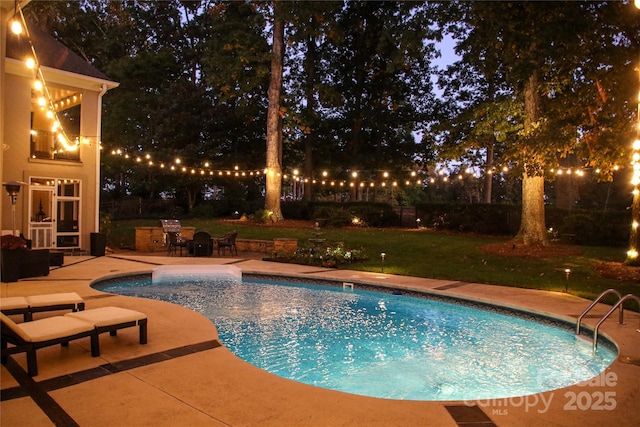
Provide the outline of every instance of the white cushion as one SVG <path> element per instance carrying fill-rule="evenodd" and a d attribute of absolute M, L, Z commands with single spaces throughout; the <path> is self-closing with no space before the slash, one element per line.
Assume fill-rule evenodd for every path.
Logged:
<path fill-rule="evenodd" d="M 72 313 L 66 313 L 64 317 L 70 317 L 92 323 L 97 327 L 101 327 L 114 325 L 122 323 L 146 319 L 146 315 L 136 311 L 118 307 L 103 307 Z"/>
<path fill-rule="evenodd" d="M 22 309 L 26 309 L 29 305 L 27 299 L 23 297 L 6 297 L 4 298 L 0 298 L 0 310 Z"/>
<path fill-rule="evenodd" d="M 26 297 L 28 302 L 31 307 L 43 307 L 52 305 L 69 304 L 77 304 L 83 302 L 83 300 L 78 294 L 74 292 L 64 293 L 50 294 L 30 296 Z"/>
<path fill-rule="evenodd" d="M 94 326 L 91 324 L 78 319 L 69 318 L 64 316 L 57 316 L 19 324 L 15 325 L 17 330 L 16 330 L 25 341 L 32 342 L 39 342 L 59 338 L 93 330 Z"/>

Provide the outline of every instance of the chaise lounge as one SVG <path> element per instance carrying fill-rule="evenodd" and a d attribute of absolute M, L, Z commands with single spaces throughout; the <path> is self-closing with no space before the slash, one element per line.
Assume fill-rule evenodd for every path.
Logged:
<path fill-rule="evenodd" d="M 6 363 L 8 355 L 24 352 L 27 354 L 27 368 L 29 375 L 34 376 L 38 375 L 36 349 L 58 344 L 67 345 L 69 341 L 86 337 L 91 337 L 91 352 L 93 357 L 100 356 L 99 334 L 109 332 L 111 336 L 116 336 L 119 329 L 135 326 L 139 326 L 139 338 L 140 344 L 147 344 L 147 317 L 142 313 L 132 310 L 116 307 L 104 307 L 85 311 L 68 313 L 63 316 L 58 316 L 17 324 L 3 313 L 1 314 L 2 322 L 2 334 L 1 347 L 2 364 Z M 8 343 L 13 344 L 10 348 Z"/>
<path fill-rule="evenodd" d="M 65 316 L 58 316 L 17 324 L 4 313 L 0 313 L 2 338 L 1 343 L 1 364 L 6 364 L 8 355 L 25 352 L 27 357 L 27 368 L 29 376 L 36 376 L 38 372 L 36 350 L 58 344 L 68 346 L 69 341 L 87 337 L 91 337 L 91 352 L 93 357 L 100 356 L 98 333 L 93 324 L 85 321 Z M 9 348 L 9 343 L 14 345 Z"/>
<path fill-rule="evenodd" d="M 48 294 L 24 297 L 8 297 L 0 298 L 0 311 L 7 315 L 22 314 L 25 322 L 33 320 L 33 313 L 70 309 L 75 312 L 84 310 L 85 306 L 84 300 L 75 292 L 69 293 L 64 293 Z"/>
<path fill-rule="evenodd" d="M 137 326 L 139 327 L 139 340 L 140 344 L 147 344 L 147 316 L 143 313 L 128 309 L 117 307 L 103 307 L 84 311 L 68 313 L 64 316 L 88 322 L 94 326 L 98 334 L 109 332 L 111 336 L 116 336 L 119 329 Z"/>

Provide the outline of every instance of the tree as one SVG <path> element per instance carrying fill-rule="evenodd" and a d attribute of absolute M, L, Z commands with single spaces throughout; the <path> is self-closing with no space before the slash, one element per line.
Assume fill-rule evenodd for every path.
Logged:
<path fill-rule="evenodd" d="M 271 73 L 268 95 L 268 101 L 266 147 L 266 186 L 265 209 L 270 212 L 272 221 L 279 221 L 284 220 L 280 205 L 280 197 L 282 181 L 282 124 L 280 107 L 281 103 L 282 83 L 284 56 L 284 21 L 282 15 L 282 0 L 273 0 L 273 27 Z"/>
<path fill-rule="evenodd" d="M 327 107 L 323 108 L 320 98 L 322 93 L 326 94 L 330 89 L 325 80 L 330 80 L 331 70 L 323 68 L 323 58 L 329 57 L 332 47 L 328 42 L 328 35 L 335 26 L 335 18 L 340 12 L 343 6 L 342 2 L 333 1 L 329 2 L 297 2 L 289 11 L 291 24 L 288 37 L 290 54 L 284 59 L 289 77 L 285 83 L 287 95 L 285 100 L 289 125 L 286 134 L 291 143 L 288 147 L 288 156 L 284 159 L 292 164 L 303 163 L 302 176 L 307 179 L 302 183 L 304 189 L 303 196 L 305 200 L 312 200 L 314 186 L 311 179 L 318 166 L 319 159 L 326 158 L 331 151 L 330 139 L 327 134 Z"/>
<path fill-rule="evenodd" d="M 440 39 L 440 32 L 431 25 L 430 6 L 424 3 L 400 2 L 365 2 L 355 1 L 346 3 L 342 13 L 337 16 L 335 30 L 331 32 L 330 39 L 334 47 L 329 63 L 335 68 L 329 80 L 340 97 L 333 111 L 338 120 L 339 154 L 338 162 L 350 169 L 359 172 L 362 179 L 378 179 L 382 171 L 398 172 L 410 167 L 415 160 L 416 140 L 413 133 L 421 123 L 431 116 L 434 96 L 432 89 L 430 60 L 436 55 L 433 40 Z"/>
<path fill-rule="evenodd" d="M 621 3 L 603 2 L 474 2 L 462 5 L 461 20 L 471 29 L 458 47 L 466 54 L 465 61 L 475 64 L 487 57 L 499 59 L 496 69 L 503 73 L 511 98 L 520 104 L 520 114 L 505 116 L 504 121 L 516 119 L 521 127 L 515 138 L 509 140 L 503 155 L 504 159 L 513 162 L 522 175 L 522 224 L 515 241 L 525 244 L 548 244 L 544 214 L 544 173 L 558 165 L 558 159 L 575 152 L 586 167 L 604 167 L 624 163 L 625 156 L 619 141 L 629 138 L 631 113 L 620 85 L 629 80 L 624 74 L 626 59 L 624 52 L 637 38 L 637 26 L 631 24 Z"/>

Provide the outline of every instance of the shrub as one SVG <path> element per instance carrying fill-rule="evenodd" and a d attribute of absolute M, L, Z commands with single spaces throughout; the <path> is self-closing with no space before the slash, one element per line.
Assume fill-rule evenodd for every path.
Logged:
<path fill-rule="evenodd" d="M 294 254 L 277 256 L 279 261 L 308 265 L 336 268 L 342 265 L 349 264 L 355 262 L 367 260 L 362 249 L 345 249 L 341 242 L 335 246 L 331 246 L 324 248 L 310 247 L 312 248 L 299 248 Z"/>
<path fill-rule="evenodd" d="M 216 217 L 216 213 L 215 209 L 214 204 L 207 202 L 203 202 L 193 207 L 189 213 L 189 216 L 193 218 L 210 219 Z"/>
<path fill-rule="evenodd" d="M 487 204 L 446 204 L 422 204 L 416 207 L 416 213 L 425 227 L 458 232 L 469 232 L 493 235 L 515 235 L 519 229 L 521 214 L 521 206 L 517 205 Z M 547 206 L 545 210 L 546 222 L 546 227 L 553 230 L 553 235 L 569 243 L 581 245 L 622 247 L 628 244 L 631 218 L 630 212 L 602 212 L 583 210 L 565 210 Z"/>
<path fill-rule="evenodd" d="M 266 223 L 270 221 L 271 221 L 271 212 L 267 210 L 263 209 L 258 209 L 258 210 L 254 212 L 253 216 L 252 216 L 254 221 L 258 223 Z"/>
<path fill-rule="evenodd" d="M 111 233 L 112 227 L 112 218 L 110 214 L 106 212 L 102 211 L 99 214 L 99 231 L 107 236 L 107 240 L 109 238 Z"/>
<path fill-rule="evenodd" d="M 559 238 L 578 245 L 623 247 L 628 244 L 631 218 L 630 214 L 615 212 L 606 213 L 600 212 L 581 211 L 574 213 L 570 213 L 563 218 L 561 223 L 557 227 Z"/>
<path fill-rule="evenodd" d="M 327 226 L 340 227 L 346 226 L 351 224 L 353 215 L 345 209 L 326 206 L 314 209 L 314 216 L 315 218 L 323 221 Z"/>
<path fill-rule="evenodd" d="M 312 207 L 310 202 L 306 201 L 290 201 L 286 202 L 281 202 L 281 210 L 284 217 L 288 219 L 299 220 L 311 220 L 312 218 L 311 211 L 312 213 Z"/>
<path fill-rule="evenodd" d="M 430 228 L 460 232 L 469 232 L 493 235 L 511 235 L 517 233 L 520 222 L 520 206 L 495 204 L 480 204 L 441 203 L 437 204 L 421 204 L 416 207 L 416 216 L 421 219 L 424 226 Z"/>

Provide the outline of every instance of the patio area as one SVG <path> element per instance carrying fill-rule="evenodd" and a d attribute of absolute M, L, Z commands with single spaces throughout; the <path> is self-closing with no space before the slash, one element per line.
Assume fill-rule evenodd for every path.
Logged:
<path fill-rule="evenodd" d="M 143 255 L 133 252 L 100 257 L 67 256 L 62 267 L 53 267 L 48 276 L 1 284 L 0 297 L 23 296 L 62 292 L 76 292 L 85 299 L 87 309 L 115 306 L 141 311 L 148 316 L 148 345 L 139 345 L 137 328 L 122 329 L 116 338 L 105 334 L 100 337 L 101 356 L 91 358 L 89 338 L 72 341 L 68 347 L 52 346 L 38 351 L 39 376 L 27 376 L 25 354 L 12 356 L 1 370 L 1 426 L 113 426 L 179 426 L 414 426 L 419 425 L 442 426 L 635 426 L 640 416 L 640 335 L 637 331 L 640 319 L 637 313 L 625 310 L 625 325 L 617 325 L 617 316 L 613 316 L 600 327 L 619 347 L 619 357 L 602 375 L 590 383 L 518 398 L 471 402 L 431 402 L 378 399 L 327 390 L 276 377 L 239 359 L 219 343 L 215 325 L 206 318 L 188 309 L 163 302 L 106 294 L 89 286 L 95 279 L 149 272 L 158 265 L 232 264 L 248 274 L 284 275 L 376 284 L 404 289 L 425 291 L 491 302 L 574 320 L 590 302 L 565 294 L 477 284 L 266 262 L 256 255 L 241 253 L 241 257 L 168 257 L 163 254 Z M 592 327 L 610 307 L 598 305 L 583 322 Z M 61 313 L 37 314 L 35 319 Z"/>

